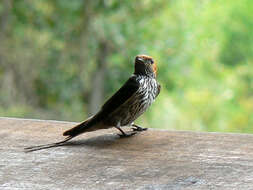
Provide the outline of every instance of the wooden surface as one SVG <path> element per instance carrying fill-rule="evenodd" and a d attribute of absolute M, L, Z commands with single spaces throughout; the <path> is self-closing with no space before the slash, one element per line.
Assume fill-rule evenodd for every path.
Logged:
<path fill-rule="evenodd" d="M 84 134 L 72 140 L 64 146 L 28 153 L 24 153 L 23 148 L 28 146 L 54 142 L 63 139 L 61 135 L 63 131 L 72 127 L 76 123 L 65 122 L 0 118 L 0 190 L 15 189 L 92 189 L 174 189 L 178 190 L 183 189 L 189 190 L 208 189 L 220 189 L 224 190 L 239 189 L 253 189 L 253 135 L 239 134 L 205 133 L 171 131 L 159 130 L 149 130 L 132 137 L 126 138 L 120 138 L 117 136 L 118 130 L 114 129 L 100 131 Z"/>

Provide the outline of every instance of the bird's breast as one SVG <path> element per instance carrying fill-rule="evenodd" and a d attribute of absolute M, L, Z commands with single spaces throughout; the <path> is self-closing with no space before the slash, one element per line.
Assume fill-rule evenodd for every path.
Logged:
<path fill-rule="evenodd" d="M 132 124 L 131 123 L 147 110 L 148 107 L 152 104 L 156 97 L 156 95 L 158 91 L 158 85 L 155 79 L 154 78 L 144 77 L 137 77 L 137 79 L 136 79 L 139 84 L 139 88 L 125 103 L 120 106 L 111 114 L 109 116 L 107 119 L 107 123 L 108 122 L 112 125 L 117 125 L 119 122 L 121 126 Z"/>
<path fill-rule="evenodd" d="M 151 78 L 140 78 L 138 82 L 140 83 L 140 86 L 137 92 L 125 103 L 124 108 L 123 107 L 125 117 L 122 118 L 122 125 L 127 125 L 131 123 L 147 110 L 147 109 L 153 102 L 155 100 L 156 94 L 158 90 L 158 85 L 155 79 Z"/>

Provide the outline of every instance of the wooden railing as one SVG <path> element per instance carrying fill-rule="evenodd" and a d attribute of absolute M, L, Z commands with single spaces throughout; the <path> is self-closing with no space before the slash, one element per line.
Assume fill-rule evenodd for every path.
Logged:
<path fill-rule="evenodd" d="M 238 189 L 242 190 L 247 189 L 253 189 L 253 135 L 242 134 L 208 133 L 173 131 L 149 129 L 149 130 L 128 138 L 119 138 L 117 129 L 103 130 L 84 134 L 74 139 L 62 146 L 33 152 L 25 153 L 24 148 L 29 146 L 54 142 L 63 139 L 62 134 L 63 131 L 72 127 L 77 123 L 65 122 L 4 118 L 0 118 L 0 189 L 112 189 L 190 189 L 194 190 L 201 189 L 219 189 L 223 190 Z"/>

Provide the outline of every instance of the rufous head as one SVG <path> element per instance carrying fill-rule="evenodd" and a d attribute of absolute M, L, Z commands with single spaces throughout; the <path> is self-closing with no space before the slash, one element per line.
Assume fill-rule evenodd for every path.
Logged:
<path fill-rule="evenodd" d="M 155 62 L 152 57 L 145 55 L 137 55 L 135 59 L 135 70 L 134 74 L 146 75 L 147 76 L 154 77 L 154 78 L 156 77 L 157 67 Z"/>

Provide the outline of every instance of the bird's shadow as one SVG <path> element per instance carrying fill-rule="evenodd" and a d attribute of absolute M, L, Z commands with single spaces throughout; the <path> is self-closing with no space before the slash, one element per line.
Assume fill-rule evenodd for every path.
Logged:
<path fill-rule="evenodd" d="M 57 147 L 66 146 L 71 147 L 86 146 L 100 148 L 108 148 L 108 147 L 116 145 L 120 141 L 125 141 L 130 138 L 134 137 L 135 136 L 121 137 L 117 134 L 104 134 L 106 135 L 102 135 L 88 138 L 89 139 L 74 140 L 58 144 L 56 143 L 34 146 L 34 148 L 29 147 L 24 149 L 26 153 L 46 149 Z"/>
<path fill-rule="evenodd" d="M 88 146 L 92 147 L 101 148 L 106 146 L 110 146 L 116 143 L 120 140 L 122 140 L 126 138 L 122 138 L 116 134 L 104 134 L 106 135 L 94 136 L 96 137 L 91 137 L 87 139 L 73 140 L 75 141 L 68 142 L 64 145 L 62 146 L 70 146 L 74 147 L 79 146 Z M 129 138 L 128 136 L 127 138 Z"/>

